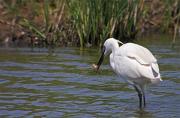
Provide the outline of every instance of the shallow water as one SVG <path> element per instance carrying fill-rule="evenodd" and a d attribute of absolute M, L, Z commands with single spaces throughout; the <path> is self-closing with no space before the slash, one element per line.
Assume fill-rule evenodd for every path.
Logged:
<path fill-rule="evenodd" d="M 136 92 L 122 80 L 117 78 L 113 72 L 111 71 L 108 63 L 108 59 L 106 59 L 99 73 L 94 72 L 91 67 L 91 64 L 97 62 L 99 55 L 99 49 L 88 49 L 80 50 L 77 48 L 57 48 L 54 53 L 50 55 L 46 49 L 36 49 L 32 50 L 28 48 L 1 48 L 0 51 L 0 117 L 33 117 L 37 116 L 46 117 L 70 117 L 75 118 L 110 117 L 121 118 L 125 117 L 134 118 L 165 118 L 180 117 L 180 42 L 177 42 L 174 48 L 171 49 L 169 37 L 160 37 L 155 36 L 146 38 L 142 41 L 136 41 L 140 44 L 151 50 L 158 60 L 160 67 L 162 77 L 164 81 L 157 86 L 151 86 L 146 89 L 147 101 L 147 107 L 143 110 L 139 110 L 138 105 L 138 98 Z M 162 38 L 161 42 L 157 38 Z"/>

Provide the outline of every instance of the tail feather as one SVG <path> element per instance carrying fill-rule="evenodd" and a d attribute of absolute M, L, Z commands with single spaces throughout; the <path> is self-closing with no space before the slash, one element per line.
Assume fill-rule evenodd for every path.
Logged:
<path fill-rule="evenodd" d="M 155 78 L 159 78 L 160 77 L 159 68 L 157 63 L 152 63 L 151 66 L 152 71 Z"/>
<path fill-rule="evenodd" d="M 159 72 L 159 68 L 157 63 L 153 63 L 152 62 L 151 67 L 154 77 L 155 78 L 150 81 L 154 84 L 158 84 L 160 81 L 164 81 L 161 79 L 161 76 Z"/>

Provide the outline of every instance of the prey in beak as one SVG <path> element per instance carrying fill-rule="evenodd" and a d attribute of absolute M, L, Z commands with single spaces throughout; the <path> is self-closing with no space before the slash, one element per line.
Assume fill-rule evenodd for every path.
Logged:
<path fill-rule="evenodd" d="M 105 47 L 105 45 L 102 49 L 101 53 L 102 51 L 102 53 L 97 64 L 94 64 L 92 65 L 95 70 L 98 71 L 104 59 Z"/>

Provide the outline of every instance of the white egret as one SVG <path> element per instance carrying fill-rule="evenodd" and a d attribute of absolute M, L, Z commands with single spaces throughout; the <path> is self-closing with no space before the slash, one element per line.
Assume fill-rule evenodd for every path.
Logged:
<path fill-rule="evenodd" d="M 104 57 L 104 55 L 109 55 L 110 53 L 110 67 L 111 65 L 113 71 L 121 78 L 125 79 L 128 83 L 134 87 L 138 94 L 139 100 L 139 107 L 142 108 L 142 102 L 144 102 L 144 108 L 146 104 L 145 96 L 144 87 L 149 84 L 156 84 L 162 81 L 159 70 L 158 64 L 156 59 L 149 50 L 139 45 L 132 43 L 128 43 L 124 44 L 118 40 L 117 40 L 113 38 L 110 38 L 105 41 L 101 56 L 97 64 L 98 65 L 93 65 L 95 69 L 99 70 L 99 68 L 103 61 Z M 122 45 L 120 46 L 119 47 L 119 42 Z"/>

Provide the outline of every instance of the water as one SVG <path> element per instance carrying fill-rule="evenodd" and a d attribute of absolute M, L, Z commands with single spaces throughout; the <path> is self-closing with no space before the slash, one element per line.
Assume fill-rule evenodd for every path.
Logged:
<path fill-rule="evenodd" d="M 178 41 L 174 48 L 171 48 L 168 38 L 166 37 L 160 41 L 156 40 L 163 37 L 150 37 L 153 39 L 146 38 L 142 41 L 136 42 L 150 49 L 158 60 L 162 76 L 164 81 L 157 86 L 150 86 L 147 90 L 147 107 L 143 110 L 139 110 L 138 105 L 138 98 L 136 92 L 124 82 L 118 79 L 110 69 L 108 63 L 108 59 L 106 59 L 99 74 L 95 72 L 91 69 L 91 64 L 97 62 L 99 54 L 97 49 L 86 49 L 81 51 L 77 48 L 57 48 L 54 54 L 50 55 L 46 49 L 35 49 L 32 51 L 28 48 L 1 48 L 0 51 L 0 117 L 39 117 L 37 116 L 46 117 L 64 117 L 81 118 L 106 117 L 121 118 L 125 117 L 134 118 L 165 118 L 180 117 L 180 46 Z"/>

